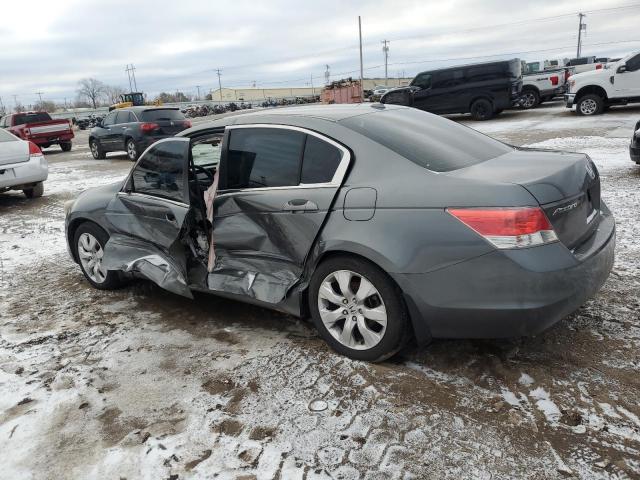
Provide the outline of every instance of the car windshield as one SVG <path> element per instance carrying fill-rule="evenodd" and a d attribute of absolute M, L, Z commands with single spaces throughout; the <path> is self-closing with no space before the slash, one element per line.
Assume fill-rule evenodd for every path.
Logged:
<path fill-rule="evenodd" d="M 494 158 L 512 151 L 513 147 L 507 145 L 472 129 L 446 119 L 412 108 L 396 108 L 371 114 L 352 117 L 340 121 L 343 125 L 371 139 L 423 167 L 436 172 L 446 172 L 470 166 Z"/>
<path fill-rule="evenodd" d="M 17 141 L 19 139 L 18 138 L 6 131 L 2 129 L 0 129 L 0 143 L 5 142 L 13 141 Z"/>
<path fill-rule="evenodd" d="M 51 120 L 51 116 L 47 113 L 44 112 L 40 113 L 28 113 L 16 114 L 14 117 L 14 124 L 17 125 L 34 123 L 39 122 L 45 122 Z"/>
<path fill-rule="evenodd" d="M 177 109 L 155 109 L 151 110 L 142 111 L 141 120 L 147 122 L 162 120 L 184 120 L 185 116 Z"/>

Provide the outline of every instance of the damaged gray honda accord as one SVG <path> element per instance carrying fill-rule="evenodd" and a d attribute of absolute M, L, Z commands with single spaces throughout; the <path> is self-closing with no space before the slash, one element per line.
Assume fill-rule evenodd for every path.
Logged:
<path fill-rule="evenodd" d="M 614 218 L 600 197 L 600 179 L 595 166 L 585 154 L 515 148 L 436 115 L 401 106 L 366 104 L 282 108 L 226 117 L 186 130 L 176 137 L 158 141 L 145 151 L 124 181 L 86 191 L 66 205 L 66 237 L 71 255 L 94 288 L 119 288 L 128 277 L 144 277 L 172 292 L 192 298 L 192 290 L 213 293 L 301 316 L 311 316 L 321 336 L 337 351 L 355 359 L 378 361 L 391 357 L 412 335 L 421 345 L 436 337 L 465 338 L 507 337 L 539 333 L 576 309 L 601 287 L 613 266 L 615 238 Z"/>

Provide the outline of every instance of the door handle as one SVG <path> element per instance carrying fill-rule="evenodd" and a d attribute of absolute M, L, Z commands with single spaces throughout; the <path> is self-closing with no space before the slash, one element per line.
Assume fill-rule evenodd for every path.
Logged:
<path fill-rule="evenodd" d="M 303 199 L 294 199 L 285 203 L 282 208 L 283 211 L 317 211 L 318 209 L 317 204 L 309 200 Z"/>

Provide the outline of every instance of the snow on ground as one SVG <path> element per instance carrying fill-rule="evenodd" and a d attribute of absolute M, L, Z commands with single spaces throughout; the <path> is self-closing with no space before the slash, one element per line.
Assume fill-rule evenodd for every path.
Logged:
<path fill-rule="evenodd" d="M 614 272 L 599 294 L 574 314 L 538 337 L 503 341 L 438 341 L 423 349 L 409 347 L 400 357 L 379 365 L 351 361 L 330 351 L 307 323 L 277 313 L 211 296 L 199 295 L 192 302 L 140 281 L 120 291 L 106 292 L 91 289 L 64 250 L 62 203 L 84 188 L 122 179 L 132 164 L 120 155 L 98 163 L 87 156 L 85 131 L 78 134 L 77 148 L 68 154 L 46 151 L 52 169 L 44 198 L 28 201 L 19 194 L 0 195 L 0 284 L 0 477 L 13 479 L 78 478 L 266 479 L 553 478 L 638 478 L 640 474 L 639 324 L 640 294 L 638 227 L 640 169 L 630 162 L 627 149 L 631 127 L 640 115 L 639 109 L 618 109 L 596 119 L 580 119 L 557 106 L 528 112 L 508 112 L 486 123 L 462 121 L 512 144 L 583 151 L 592 157 L 602 176 L 603 198 L 617 217 L 618 251 Z"/>

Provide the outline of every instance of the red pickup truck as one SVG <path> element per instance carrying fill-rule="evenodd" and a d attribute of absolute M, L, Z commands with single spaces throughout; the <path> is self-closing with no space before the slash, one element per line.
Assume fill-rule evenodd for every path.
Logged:
<path fill-rule="evenodd" d="M 63 119 L 53 120 L 47 112 L 24 112 L 5 115 L 0 121 L 0 128 L 8 129 L 11 133 L 24 140 L 33 142 L 41 148 L 46 148 L 54 144 L 59 144 L 63 151 L 70 151 L 72 147 L 72 140 L 74 136 L 73 130 L 70 121 Z"/>

